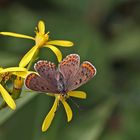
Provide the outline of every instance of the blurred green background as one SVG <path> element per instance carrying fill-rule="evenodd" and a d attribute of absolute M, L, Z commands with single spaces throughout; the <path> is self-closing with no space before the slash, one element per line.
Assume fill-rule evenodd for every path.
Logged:
<path fill-rule="evenodd" d="M 23 0 L 0 0 L 0 31 L 11 31 L 34 36 L 34 29 L 40 19 L 44 20 L 47 27 L 47 31 L 50 31 L 50 39 L 62 39 L 74 41 L 75 46 L 69 49 L 59 47 L 63 53 L 64 57 L 68 54 L 73 53 L 78 53 L 81 57 L 81 61 L 88 60 L 92 62 L 97 69 L 97 75 L 88 83 L 78 89 L 81 90 L 86 91 L 88 95 L 86 100 L 73 99 L 75 102 L 80 105 L 80 110 L 70 101 L 68 101 L 73 111 L 73 120 L 69 123 L 67 123 L 66 116 L 62 105 L 60 105 L 53 122 L 48 131 L 44 133 L 41 132 L 41 126 L 44 119 L 53 104 L 53 98 L 43 94 L 27 93 L 23 92 L 21 98 L 17 100 L 17 110 L 14 112 L 7 108 L 0 111 L 0 140 L 54 140 L 58 139 L 63 140 L 140 140 L 140 0 L 120 0 L 116 1 L 112 0 L 68 0 L 40 0 L 42 1 L 34 0 L 27 1 Z M 3 67 L 17 66 L 21 58 L 35 43 L 30 40 L 20 39 L 16 38 L 0 36 L 0 65 Z M 54 54 L 48 49 L 43 49 L 40 53 L 40 58 L 57 62 Z"/>

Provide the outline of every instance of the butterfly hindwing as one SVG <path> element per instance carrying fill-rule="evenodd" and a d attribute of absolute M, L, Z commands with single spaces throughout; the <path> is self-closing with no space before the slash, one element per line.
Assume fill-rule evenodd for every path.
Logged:
<path fill-rule="evenodd" d="M 78 71 L 72 81 L 70 81 L 70 83 L 68 83 L 69 86 L 68 87 L 69 92 L 71 90 L 73 90 L 79 87 L 87 82 L 94 77 L 96 73 L 96 69 L 90 62 L 86 61 L 84 61 L 81 65 Z"/>
<path fill-rule="evenodd" d="M 34 73 L 32 73 L 28 75 L 25 80 L 25 86 L 30 89 L 35 91 L 46 92 L 53 92 L 53 90 L 47 83 L 45 79 Z"/>

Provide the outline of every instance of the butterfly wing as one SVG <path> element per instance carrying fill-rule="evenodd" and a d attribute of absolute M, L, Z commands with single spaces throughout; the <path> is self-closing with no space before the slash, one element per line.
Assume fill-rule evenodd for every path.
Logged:
<path fill-rule="evenodd" d="M 35 71 L 39 73 L 40 76 L 46 78 L 48 82 L 52 83 L 50 82 L 54 81 L 53 82 L 55 81 L 56 68 L 55 64 L 48 61 L 42 60 L 41 60 L 37 62 L 34 66 Z"/>
<path fill-rule="evenodd" d="M 71 54 L 69 55 L 65 58 L 64 58 L 62 62 L 61 61 L 58 68 L 59 70 L 62 74 L 64 78 L 64 83 L 65 81 L 66 89 L 69 85 L 67 84 L 70 83 L 71 80 L 73 79 L 79 68 L 80 63 L 80 59 L 79 55 L 75 54 Z"/>
<path fill-rule="evenodd" d="M 52 93 L 53 92 L 51 88 L 47 83 L 46 79 L 45 79 L 38 75 L 34 73 L 32 73 L 28 75 L 25 80 L 25 86 L 30 89 L 35 91 L 46 92 Z"/>
<path fill-rule="evenodd" d="M 55 93 L 59 92 L 57 90 L 57 81 L 55 77 L 57 72 L 56 69 L 56 68 L 55 64 L 52 63 L 47 61 L 41 60 L 37 62 L 34 66 L 35 71 L 38 72 L 39 76 L 38 75 L 34 75 L 34 74 L 28 76 L 25 81 L 26 86 L 31 89 L 32 86 L 32 90 L 42 91 L 42 88 L 44 88 L 43 92 L 45 89 L 47 93 L 48 92 Z M 39 84 L 35 86 L 39 88 L 37 88 L 33 89 L 36 83 L 37 84 Z M 26 84 L 26 81 L 29 81 L 30 84 Z M 38 89 L 40 89 L 39 87 L 42 86 L 41 90 Z M 47 87 L 44 87 L 45 86 Z"/>
<path fill-rule="evenodd" d="M 78 71 L 74 77 L 70 82 L 69 80 L 68 86 L 69 84 L 68 90 L 70 91 L 75 89 L 79 87 L 87 82 L 94 77 L 96 73 L 96 69 L 90 62 L 86 61 L 84 61 L 81 65 Z"/>

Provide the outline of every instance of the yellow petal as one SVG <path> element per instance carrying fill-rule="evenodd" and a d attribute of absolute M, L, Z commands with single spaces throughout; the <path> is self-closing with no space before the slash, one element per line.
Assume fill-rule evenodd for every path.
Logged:
<path fill-rule="evenodd" d="M 26 78 L 28 74 L 27 72 L 14 72 L 13 74 L 19 77 Z"/>
<path fill-rule="evenodd" d="M 43 133 L 45 131 L 47 131 L 47 130 L 50 126 L 55 114 L 57 107 L 58 103 L 58 99 L 56 97 L 53 105 L 51 109 L 47 115 L 42 125 L 42 129 Z"/>
<path fill-rule="evenodd" d="M 54 45 L 56 45 L 66 47 L 70 47 L 74 45 L 71 41 L 59 40 L 54 40 L 47 42 L 47 44 Z"/>
<path fill-rule="evenodd" d="M 6 91 L 2 85 L 0 83 L 0 91 L 3 98 L 9 107 L 14 110 L 16 109 L 16 105 L 14 101 L 7 91 Z"/>
<path fill-rule="evenodd" d="M 18 67 L 9 67 L 11 68 L 7 68 L 0 70 L 0 73 L 11 72 L 11 73 L 16 72 L 23 72 L 28 70 L 26 68 Z"/>
<path fill-rule="evenodd" d="M 52 45 L 46 45 L 43 47 L 47 47 L 51 49 L 55 54 L 56 55 L 59 62 L 62 60 L 62 54 L 60 50 L 54 46 Z"/>
<path fill-rule="evenodd" d="M 86 98 L 86 93 L 82 91 L 72 91 L 68 92 L 68 95 L 74 97 L 84 99 Z"/>
<path fill-rule="evenodd" d="M 39 21 L 38 26 L 39 33 L 44 34 L 45 34 L 45 25 L 43 21 Z"/>
<path fill-rule="evenodd" d="M 19 77 L 21 77 L 25 79 L 27 76 L 28 75 L 32 73 L 38 74 L 38 73 L 31 71 L 20 71 L 22 72 L 17 72 L 11 73 Z"/>
<path fill-rule="evenodd" d="M 68 122 L 71 121 L 73 114 L 71 109 L 67 102 L 64 100 L 61 101 L 65 109 L 67 116 L 67 120 Z"/>
<path fill-rule="evenodd" d="M 24 67 L 30 62 L 38 48 L 38 46 L 33 46 L 35 47 L 31 47 L 33 48 L 31 49 L 24 55 L 19 64 L 20 67 Z"/>
<path fill-rule="evenodd" d="M 12 36 L 12 37 L 23 38 L 28 39 L 35 40 L 33 37 L 21 34 L 10 32 L 0 32 L 1 35 Z"/>

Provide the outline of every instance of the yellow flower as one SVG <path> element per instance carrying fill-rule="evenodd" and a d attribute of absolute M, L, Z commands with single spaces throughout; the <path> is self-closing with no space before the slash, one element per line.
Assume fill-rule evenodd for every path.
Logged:
<path fill-rule="evenodd" d="M 19 67 L 12 67 L 8 68 L 4 68 L 6 69 L 0 68 L 0 91 L 1 95 L 9 107 L 14 110 L 16 109 L 16 105 L 14 101 L 6 89 L 4 88 L 3 83 L 7 81 L 8 79 L 9 81 L 10 75 L 14 75 L 19 76 L 23 78 L 25 78 L 29 73 L 27 70 L 27 69 Z"/>
<path fill-rule="evenodd" d="M 49 37 L 49 32 L 45 33 L 45 25 L 43 21 L 39 21 L 38 26 L 37 28 L 36 26 L 36 32 L 35 30 L 36 35 L 37 36 L 33 37 L 27 35 L 19 34 L 11 32 L 0 32 L 1 35 L 11 36 L 15 37 L 22 38 L 30 39 L 35 41 L 35 45 L 26 53 L 20 62 L 19 66 L 21 67 L 25 67 L 31 60 L 41 47 L 46 47 L 52 50 L 56 55 L 59 62 L 61 61 L 62 57 L 61 51 L 53 45 L 56 45 L 64 47 L 69 47 L 73 46 L 73 43 L 69 41 L 61 40 L 50 40 Z"/>
<path fill-rule="evenodd" d="M 42 129 L 43 133 L 45 130 L 46 132 L 48 128 L 49 128 L 54 117 L 58 106 L 59 104 L 59 102 L 60 100 L 63 105 L 67 115 L 67 120 L 68 122 L 71 121 L 73 115 L 72 111 L 70 107 L 66 101 L 66 99 L 70 97 L 70 96 L 73 97 L 84 99 L 86 98 L 86 93 L 82 91 L 71 91 L 69 92 L 68 92 L 66 97 L 62 96 L 64 95 L 56 94 L 54 95 L 55 94 L 47 94 L 51 96 L 55 95 L 54 96 L 55 96 L 55 100 L 53 105 L 51 109 L 45 118 L 42 125 Z"/>

